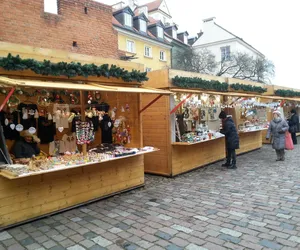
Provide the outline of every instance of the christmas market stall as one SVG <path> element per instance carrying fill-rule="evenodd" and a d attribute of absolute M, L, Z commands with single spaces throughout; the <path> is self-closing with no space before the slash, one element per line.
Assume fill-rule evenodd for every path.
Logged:
<path fill-rule="evenodd" d="M 135 70 L 128 71 L 115 65 L 102 65 L 62 62 L 38 61 L 34 59 L 25 59 L 18 56 L 9 55 L 0 59 L 0 86 L 1 90 L 0 101 L 1 128 L 0 133 L 0 200 L 0 229 L 77 206 L 144 185 L 144 155 L 159 150 L 149 145 L 143 146 L 142 134 L 140 94 L 147 94 L 163 96 L 171 93 L 166 90 L 157 90 L 143 87 L 142 82 L 147 81 L 146 73 Z"/>
<path fill-rule="evenodd" d="M 145 172 L 167 176 L 174 176 L 214 162 L 219 161 L 225 158 L 225 138 L 220 132 L 221 125 L 218 116 L 221 110 L 233 104 L 227 103 L 233 98 L 240 97 L 251 98 L 257 94 L 249 94 L 245 92 L 232 91 L 227 82 L 227 78 L 217 77 L 168 69 L 168 70 L 153 71 L 148 74 L 149 79 L 145 85 L 150 87 L 170 90 L 174 95 L 168 96 L 158 97 L 152 105 L 143 114 L 143 134 L 145 143 L 160 148 L 160 151 L 155 153 L 150 157 L 145 156 Z M 151 103 L 151 97 L 143 96 L 142 100 L 143 106 L 147 107 L 147 103 Z"/>

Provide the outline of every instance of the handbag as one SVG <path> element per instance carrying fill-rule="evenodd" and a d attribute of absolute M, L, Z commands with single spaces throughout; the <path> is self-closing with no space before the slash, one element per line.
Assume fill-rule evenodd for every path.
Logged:
<path fill-rule="evenodd" d="M 288 150 L 293 150 L 294 148 L 294 147 L 291 135 L 289 132 L 286 132 L 285 135 L 285 149 Z"/>

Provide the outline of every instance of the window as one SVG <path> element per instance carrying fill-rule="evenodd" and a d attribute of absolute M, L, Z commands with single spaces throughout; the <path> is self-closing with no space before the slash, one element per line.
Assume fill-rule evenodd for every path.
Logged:
<path fill-rule="evenodd" d="M 160 60 L 162 61 L 166 61 L 166 55 L 165 51 L 160 51 Z"/>
<path fill-rule="evenodd" d="M 152 48 L 148 46 L 145 46 L 145 51 L 144 55 L 147 57 L 152 57 Z"/>
<path fill-rule="evenodd" d="M 135 53 L 135 45 L 134 41 L 127 40 L 127 52 L 134 53 Z"/>
<path fill-rule="evenodd" d="M 173 38 L 176 39 L 177 39 L 177 33 L 176 29 L 173 29 Z"/>
<path fill-rule="evenodd" d="M 158 38 L 163 38 L 164 37 L 163 34 L 163 29 L 161 27 L 157 27 L 157 34 Z"/>
<path fill-rule="evenodd" d="M 187 44 L 188 43 L 188 39 L 186 35 L 184 35 L 184 43 Z"/>
<path fill-rule="evenodd" d="M 125 25 L 129 27 L 132 27 L 132 16 L 130 14 L 126 13 L 124 13 Z"/>
<path fill-rule="evenodd" d="M 224 46 L 226 47 L 221 47 L 221 61 L 226 61 L 230 60 L 230 46 Z"/>
<path fill-rule="evenodd" d="M 58 4 L 57 0 L 44 0 L 44 12 L 55 14 L 58 14 Z"/>
<path fill-rule="evenodd" d="M 147 66 L 145 71 L 148 72 L 149 72 L 153 69 L 150 68 L 147 68 Z"/>
<path fill-rule="evenodd" d="M 140 31 L 141 31 L 146 33 L 147 31 L 147 26 L 146 21 L 142 20 L 140 20 Z"/>

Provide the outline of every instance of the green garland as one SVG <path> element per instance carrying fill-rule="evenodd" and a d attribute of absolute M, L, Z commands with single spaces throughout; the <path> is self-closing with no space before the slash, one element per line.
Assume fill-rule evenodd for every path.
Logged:
<path fill-rule="evenodd" d="M 247 85 L 236 83 L 235 84 L 231 84 L 230 87 L 235 90 L 237 91 L 241 90 L 246 92 L 250 92 L 263 93 L 267 92 L 267 88 L 264 88 L 259 86 Z"/>
<path fill-rule="evenodd" d="M 287 97 L 298 97 L 300 96 L 300 92 L 291 90 L 279 89 L 277 90 L 275 90 L 275 94 L 276 96 Z"/>
<path fill-rule="evenodd" d="M 66 76 L 69 78 L 78 76 L 89 77 L 87 76 L 107 77 L 107 78 L 111 77 L 120 78 L 126 82 L 142 82 L 148 80 L 146 72 L 141 72 L 133 69 L 131 72 L 128 71 L 115 65 L 111 65 L 105 64 L 98 66 L 94 64 L 83 64 L 76 62 L 67 63 L 67 62 L 52 63 L 52 62 L 48 60 L 44 60 L 43 62 L 37 61 L 33 59 L 22 59 L 19 55 L 13 56 L 9 53 L 7 57 L 0 58 L 0 67 L 6 70 L 13 71 L 31 70 L 37 74 L 43 75 L 60 76 Z"/>
<path fill-rule="evenodd" d="M 176 86 L 183 88 L 191 88 L 209 90 L 213 90 L 223 92 L 227 92 L 228 90 L 228 84 L 224 82 L 222 84 L 220 81 L 212 80 L 205 80 L 201 78 L 195 77 L 183 77 L 175 76 L 172 80 L 173 84 Z"/>

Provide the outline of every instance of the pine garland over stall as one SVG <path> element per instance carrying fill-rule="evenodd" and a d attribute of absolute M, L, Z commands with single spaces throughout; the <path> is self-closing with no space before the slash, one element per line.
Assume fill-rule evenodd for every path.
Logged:
<path fill-rule="evenodd" d="M 9 53 L 7 57 L 0 58 L 0 68 L 9 71 L 15 71 L 30 70 L 37 74 L 43 75 L 58 76 L 65 76 L 69 78 L 80 76 L 87 77 L 91 76 L 104 77 L 111 78 L 109 77 L 120 78 L 126 82 L 141 82 L 148 81 L 147 72 L 142 72 L 133 69 L 131 72 L 128 71 L 115 65 L 111 65 L 105 64 L 101 65 L 89 64 L 82 64 L 78 62 L 73 62 L 69 63 L 65 62 L 52 63 L 52 62 L 48 60 L 44 60 L 43 62 L 32 59 L 22 59 L 19 55 L 13 56 Z"/>
<path fill-rule="evenodd" d="M 201 78 L 195 77 L 185 77 L 175 76 L 172 80 L 173 85 L 174 85 L 181 88 L 187 88 L 208 90 L 222 92 L 227 92 L 231 89 L 230 88 L 236 91 L 240 91 L 258 93 L 262 93 L 267 92 L 267 88 L 264 88 L 259 86 L 240 84 L 241 83 L 230 84 L 216 80 L 205 80 Z"/>
<path fill-rule="evenodd" d="M 276 96 L 287 97 L 300 97 L 300 92 L 291 90 L 279 89 L 277 90 L 275 90 L 275 94 Z"/>

